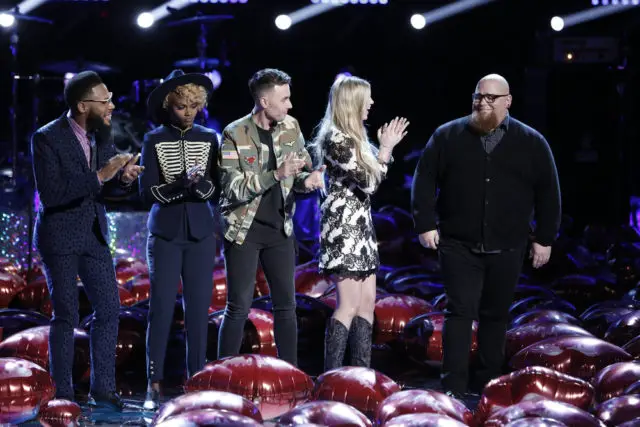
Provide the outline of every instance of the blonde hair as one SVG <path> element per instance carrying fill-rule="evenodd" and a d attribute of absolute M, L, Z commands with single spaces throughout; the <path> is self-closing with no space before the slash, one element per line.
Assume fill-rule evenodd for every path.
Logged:
<path fill-rule="evenodd" d="M 381 167 L 377 160 L 378 150 L 369 141 L 362 118 L 365 104 L 371 93 L 370 83 L 363 79 L 353 76 L 341 76 L 335 80 L 331 88 L 325 115 L 317 127 L 317 133 L 310 148 L 314 153 L 317 162 L 322 163 L 324 159 L 325 149 L 325 144 L 331 144 L 330 137 L 335 127 L 354 141 L 355 145 L 356 160 L 377 183 L 381 180 Z"/>
<path fill-rule="evenodd" d="M 163 109 L 168 109 L 170 104 L 171 104 L 170 99 L 172 96 L 185 99 L 187 103 L 196 103 L 198 106 L 198 110 L 200 111 L 207 106 L 207 98 L 208 98 L 206 89 L 202 86 L 192 83 L 188 83 L 184 85 L 178 86 L 172 91 L 168 93 L 164 100 L 162 105 Z"/>

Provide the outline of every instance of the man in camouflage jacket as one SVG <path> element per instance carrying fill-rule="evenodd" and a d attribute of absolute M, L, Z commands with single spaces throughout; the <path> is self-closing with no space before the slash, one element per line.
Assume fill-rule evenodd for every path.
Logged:
<path fill-rule="evenodd" d="M 275 339 L 279 357 L 295 365 L 297 361 L 297 324 L 295 310 L 295 239 L 292 219 L 295 208 L 295 191 L 306 192 L 324 187 L 323 169 L 313 171 L 311 159 L 305 147 L 304 139 L 297 120 L 287 114 L 292 105 L 290 99 L 290 77 L 280 70 L 266 69 L 257 72 L 248 83 L 255 103 L 252 113 L 232 123 L 225 128 L 218 158 L 221 184 L 220 210 L 224 219 L 224 249 L 227 278 L 227 304 L 219 335 L 218 358 L 239 354 L 245 324 L 254 294 L 257 264 L 259 260 L 268 282 L 273 305 Z"/>

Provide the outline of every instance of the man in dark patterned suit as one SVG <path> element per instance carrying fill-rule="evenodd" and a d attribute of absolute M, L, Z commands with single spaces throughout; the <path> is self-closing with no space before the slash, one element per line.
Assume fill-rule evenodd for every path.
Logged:
<path fill-rule="evenodd" d="M 91 388 L 89 398 L 89 405 L 121 409 L 123 404 L 115 391 L 115 355 L 118 326 L 119 297 L 112 258 L 107 244 L 108 232 L 106 213 L 101 197 L 102 187 L 112 180 L 127 186 L 133 182 L 141 171 L 141 167 L 136 165 L 137 158 L 129 154 L 116 154 L 111 135 L 111 114 L 115 107 L 112 101 L 112 95 L 96 73 L 87 71 L 75 75 L 66 85 L 64 94 L 69 110 L 59 118 L 37 130 L 32 138 L 33 169 L 38 193 L 41 203 L 35 225 L 34 243 L 41 254 L 53 309 L 49 342 L 50 371 L 55 383 L 57 398 L 74 399 L 72 375 L 74 344 L 74 328 L 78 323 L 78 301 L 77 278 L 79 274 L 87 295 L 95 311 L 91 329 Z"/>

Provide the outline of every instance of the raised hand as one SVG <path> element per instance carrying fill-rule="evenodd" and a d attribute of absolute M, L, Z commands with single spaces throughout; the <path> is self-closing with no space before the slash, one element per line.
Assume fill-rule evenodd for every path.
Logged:
<path fill-rule="evenodd" d="M 400 117 L 396 117 L 390 122 L 385 124 L 379 128 L 377 134 L 380 145 L 385 148 L 390 149 L 394 147 L 405 137 L 407 133 L 406 129 L 409 123 L 406 118 Z"/>

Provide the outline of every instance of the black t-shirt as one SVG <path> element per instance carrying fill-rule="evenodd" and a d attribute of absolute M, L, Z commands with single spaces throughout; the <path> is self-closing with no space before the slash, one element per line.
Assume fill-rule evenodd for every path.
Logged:
<path fill-rule="evenodd" d="M 281 189 L 279 183 L 268 189 L 262 196 L 259 206 L 247 236 L 246 240 L 256 243 L 271 243 L 278 240 L 286 238 L 284 231 L 284 203 Z M 271 132 L 256 126 L 262 144 L 266 145 L 269 149 L 268 166 L 268 171 L 273 171 L 277 169 L 277 164 L 275 154 L 273 148 L 273 140 Z"/>

